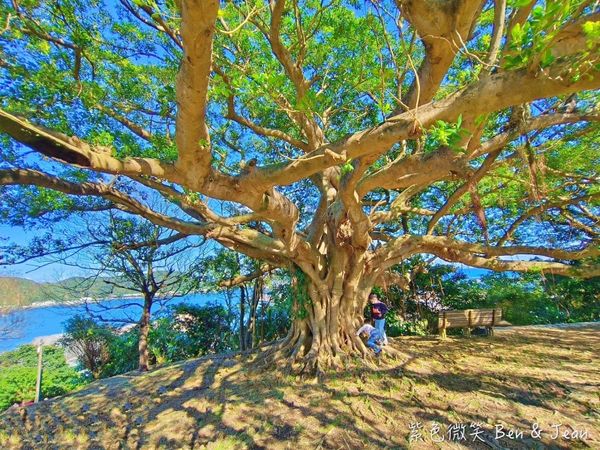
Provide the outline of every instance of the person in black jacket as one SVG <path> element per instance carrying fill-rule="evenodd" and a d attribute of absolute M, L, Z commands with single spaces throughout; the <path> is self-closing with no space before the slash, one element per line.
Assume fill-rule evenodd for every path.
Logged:
<path fill-rule="evenodd" d="M 385 332 L 385 317 L 388 311 L 387 305 L 379 300 L 378 295 L 372 292 L 369 296 L 369 300 L 371 307 L 371 316 L 374 321 L 374 326 L 380 333 L 383 338 L 383 345 L 387 345 L 388 341 L 387 336 Z"/>

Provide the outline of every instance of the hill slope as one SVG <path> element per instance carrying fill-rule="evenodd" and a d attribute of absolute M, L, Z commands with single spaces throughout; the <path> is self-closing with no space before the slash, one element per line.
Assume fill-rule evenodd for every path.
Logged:
<path fill-rule="evenodd" d="M 200 447 L 228 449 L 259 448 L 277 449 L 292 448 L 404 448 L 409 445 L 411 425 L 421 423 L 422 439 L 411 443 L 410 448 L 441 448 L 431 440 L 432 423 L 438 424 L 447 445 L 449 427 L 465 423 L 465 437 L 456 448 L 535 448 L 540 444 L 554 448 L 600 448 L 600 400 L 597 393 L 600 382 L 600 323 L 579 328 L 551 328 L 527 327 L 503 330 L 493 338 L 452 339 L 442 342 L 434 338 L 406 338 L 394 340 L 392 345 L 403 354 L 397 361 L 385 356 L 379 366 L 359 367 L 314 384 L 275 374 L 248 372 L 237 358 L 204 358 L 158 369 L 143 375 L 125 375 L 93 383 L 80 392 L 0 416 L 0 448 L 45 448 L 58 445 L 62 448 L 184 448 Z M 496 424 L 526 432 L 521 440 L 495 439 Z M 561 424 L 560 432 L 587 431 L 581 439 L 553 439 L 553 424 Z M 533 422 L 538 423 L 543 431 L 539 440 L 529 436 Z M 480 432 L 475 439 L 472 423 L 478 423 Z"/>
<path fill-rule="evenodd" d="M 33 281 L 21 278 L 13 277 L 0 277 L 0 305 L 27 305 L 39 300 L 43 297 L 42 290 L 42 285 Z"/>
<path fill-rule="evenodd" d="M 38 302 L 51 301 L 63 302 L 77 300 L 81 297 L 86 296 L 98 298 L 108 297 L 110 295 L 116 295 L 131 294 L 135 291 L 118 288 L 114 288 L 106 283 L 100 278 L 93 281 L 89 281 L 84 278 L 74 277 L 53 283 L 38 283 L 27 279 L 15 277 L 0 277 L 0 306 L 25 306 L 34 304 Z"/>

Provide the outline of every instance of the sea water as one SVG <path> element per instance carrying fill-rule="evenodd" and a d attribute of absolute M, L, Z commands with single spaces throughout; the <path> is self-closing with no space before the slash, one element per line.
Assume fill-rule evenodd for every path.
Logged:
<path fill-rule="evenodd" d="M 11 332 L 6 339 L 0 336 L 0 352 L 12 350 L 23 344 L 38 342 L 47 336 L 46 343 L 53 343 L 64 330 L 64 322 L 78 314 L 88 315 L 85 304 L 79 304 L 42 306 L 38 307 L 29 307 L 17 310 L 0 317 L 0 330 L 5 325 L 11 325 Z M 122 326 L 140 319 L 142 299 L 136 298 L 124 298 L 122 299 L 113 299 L 96 302 L 88 302 L 88 307 L 92 312 L 101 314 L 104 318 L 113 320 L 109 323 L 114 326 Z M 204 305 L 214 303 L 225 303 L 224 295 L 219 294 L 191 294 L 177 298 L 171 299 L 164 306 L 185 303 L 196 305 Z M 156 300 L 153 309 L 153 315 L 160 311 L 160 302 Z"/>

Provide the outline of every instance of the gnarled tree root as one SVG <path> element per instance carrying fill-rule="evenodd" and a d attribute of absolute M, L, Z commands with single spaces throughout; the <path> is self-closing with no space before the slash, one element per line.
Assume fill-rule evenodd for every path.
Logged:
<path fill-rule="evenodd" d="M 371 368 L 379 363 L 380 358 L 376 357 L 374 353 L 364 345 L 361 339 L 352 334 L 345 334 L 342 340 L 327 339 L 319 341 L 307 333 L 291 330 L 287 337 L 269 346 L 265 349 L 256 353 L 256 357 L 250 362 L 250 367 L 257 370 L 278 370 L 286 374 L 291 374 L 309 378 L 323 378 L 327 373 L 346 369 L 357 364 L 364 363 Z M 401 354 L 391 347 L 385 347 L 383 358 L 389 355 L 395 357 Z"/>

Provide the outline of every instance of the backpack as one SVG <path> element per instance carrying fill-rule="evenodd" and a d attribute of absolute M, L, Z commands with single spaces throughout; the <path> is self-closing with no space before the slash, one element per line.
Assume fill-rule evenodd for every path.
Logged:
<path fill-rule="evenodd" d="M 386 304 L 382 302 L 380 302 L 373 305 L 371 305 L 371 314 L 373 318 L 373 319 L 378 320 L 384 319 L 388 311 L 388 308 Z M 381 316 L 377 319 L 376 316 Z"/>

